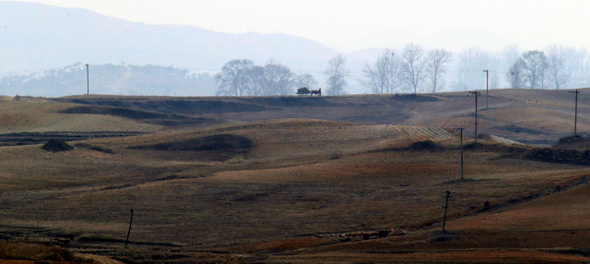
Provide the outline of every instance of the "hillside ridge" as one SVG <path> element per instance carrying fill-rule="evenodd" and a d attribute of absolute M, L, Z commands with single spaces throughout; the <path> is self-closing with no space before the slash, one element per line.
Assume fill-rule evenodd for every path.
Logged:
<path fill-rule="evenodd" d="M 475 117 L 474 101 L 468 92 L 448 92 L 450 93 L 420 94 L 358 95 L 313 97 L 305 96 L 235 97 L 160 97 L 108 96 L 73 96 L 54 99 L 60 102 L 119 107 L 145 111 L 184 115 L 221 120 L 247 122 L 261 120 L 292 118 L 308 118 L 348 122 L 360 122 L 378 124 L 413 125 L 429 127 L 455 128 L 464 127 L 467 136 L 473 136 Z M 574 110 L 573 100 L 567 90 L 535 90 L 505 89 L 490 91 L 489 108 L 485 109 L 485 98 L 479 98 L 478 113 L 478 132 L 502 137 L 522 143 L 552 145 L 561 137 L 569 135 L 573 132 Z M 590 109 L 581 103 L 578 107 L 578 131 L 590 131 Z M 588 89 L 579 89 L 583 93 Z"/>

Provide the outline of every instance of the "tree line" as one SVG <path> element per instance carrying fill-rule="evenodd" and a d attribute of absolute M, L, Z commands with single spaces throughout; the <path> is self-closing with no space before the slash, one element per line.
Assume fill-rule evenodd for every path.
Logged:
<path fill-rule="evenodd" d="M 400 93 L 412 91 L 416 94 L 423 82 L 428 82 L 429 92 L 436 92 L 444 86 L 444 76 L 447 64 L 451 59 L 452 53 L 443 49 L 432 50 L 425 54 L 421 46 L 414 44 L 408 44 L 399 56 L 394 50 L 384 49 L 372 65 L 367 62 L 363 70 L 363 78 L 358 80 L 373 93 Z M 311 74 L 296 75 L 286 66 L 271 60 L 265 66 L 257 66 L 251 60 L 237 59 L 226 63 L 215 77 L 218 88 L 216 95 L 241 96 L 253 96 L 288 95 L 293 94 L 295 88 L 304 87 L 315 89 L 318 83 Z M 338 55 L 327 62 L 327 66 L 324 72 L 326 79 L 326 90 L 328 95 L 338 95 L 346 93 L 345 88 L 348 83 L 347 79 L 352 75 L 346 67 L 346 58 L 342 55 Z"/>
<path fill-rule="evenodd" d="M 487 70 L 489 74 L 489 88 L 513 88 L 558 89 L 590 87 L 590 54 L 583 48 L 577 48 L 560 45 L 552 45 L 542 50 L 521 51 L 516 45 L 507 46 L 500 52 L 488 52 L 476 47 L 470 47 L 457 54 L 442 49 L 426 50 L 418 44 L 409 43 L 400 50 L 382 49 L 374 58 L 355 68 L 354 74 L 347 68 L 347 57 L 339 55 L 327 61 L 322 72 L 322 94 L 333 95 L 346 94 L 351 83 L 353 88 L 363 85 L 365 93 L 380 94 L 478 90 L 486 88 L 486 75 L 482 70 Z M 297 75 L 289 67 L 271 59 L 265 65 L 257 66 L 250 60 L 241 59 L 228 61 L 217 74 L 201 73 L 192 73 L 188 70 L 154 65 L 143 66 L 124 64 L 90 65 L 90 92 L 96 94 L 146 95 L 172 95 L 185 96 L 206 95 L 251 96 L 294 95 L 297 88 L 304 87 L 317 90 L 321 84 L 309 73 Z M 7 95 L 63 96 L 86 93 L 86 66 L 80 62 L 66 67 L 37 71 L 29 74 L 5 75 L 0 80 L 0 90 Z"/>
<path fill-rule="evenodd" d="M 373 93 L 383 94 L 388 93 L 418 92 L 423 82 L 427 82 L 430 92 L 438 92 L 444 85 L 444 76 L 447 64 L 451 59 L 452 53 L 443 49 L 432 50 L 425 54 L 421 46 L 414 44 L 408 44 L 399 56 L 394 50 L 384 49 L 373 64 L 367 62 L 363 70 L 363 78 L 357 80 Z M 271 60 L 265 66 L 257 66 L 250 60 L 242 60 L 236 59 L 226 63 L 215 77 L 218 88 L 216 95 L 242 96 L 246 95 L 251 96 L 286 95 L 293 94 L 295 88 L 304 87 L 315 89 L 318 83 L 311 74 L 296 75 L 286 66 Z M 324 72 L 326 79 L 326 90 L 328 95 L 340 95 L 346 93 L 345 88 L 348 83 L 347 79 L 352 75 L 346 67 L 346 58 L 342 55 L 338 55 L 327 62 L 327 66 Z"/>
<path fill-rule="evenodd" d="M 572 73 L 566 69 L 566 57 L 557 47 L 553 47 L 546 56 L 543 51 L 535 50 L 526 52 L 521 55 L 508 70 L 506 77 L 509 81 L 512 88 L 519 88 L 542 89 L 550 88 L 559 89 L 564 87 L 570 81 Z"/>
<path fill-rule="evenodd" d="M 217 86 L 217 90 L 216 95 L 231 96 L 260 96 L 283 95 L 293 94 L 294 87 L 304 87 L 313 88 L 319 84 L 311 74 L 306 74 L 298 75 L 292 72 L 289 67 L 281 64 L 272 59 L 263 66 L 255 65 L 253 61 L 245 59 L 234 59 L 224 64 L 220 72 L 214 76 Z"/>
<path fill-rule="evenodd" d="M 445 74 L 447 69 L 447 65 L 451 60 L 452 53 L 443 49 L 430 50 L 427 54 L 419 44 L 407 44 L 399 56 L 394 50 L 384 49 L 373 64 L 366 63 L 363 69 L 363 77 L 358 81 L 373 93 L 379 94 L 394 93 L 417 93 L 423 91 L 435 93 L 441 90 L 445 84 Z"/>
<path fill-rule="evenodd" d="M 563 45 L 553 44 L 543 49 L 523 51 L 516 45 L 509 45 L 497 53 L 487 52 L 475 47 L 468 48 L 459 54 L 457 67 L 458 72 L 456 82 L 451 86 L 451 90 L 468 90 L 479 89 L 482 85 L 481 70 L 489 70 L 490 76 L 490 88 L 507 88 L 558 89 L 590 87 L 590 55 L 585 48 L 577 48 Z"/>
<path fill-rule="evenodd" d="M 496 53 L 484 51 L 476 47 L 467 48 L 458 54 L 442 49 L 426 50 L 418 44 L 409 43 L 400 51 L 384 48 L 372 62 L 367 61 L 359 75 L 354 77 L 346 67 L 346 57 L 340 55 L 328 61 L 323 73 L 326 78 L 324 90 L 330 95 L 345 94 L 348 81 L 352 79 L 366 88 L 367 92 L 375 94 L 410 93 L 475 90 L 484 89 L 488 81 L 490 89 L 503 88 L 564 89 L 590 86 L 590 56 L 584 48 L 579 49 L 558 45 L 549 46 L 545 51 L 536 50 L 521 52 L 517 45 L 511 45 Z M 217 95 L 249 96 L 270 95 L 292 95 L 295 88 L 304 87 L 315 89 L 318 83 L 311 74 L 296 75 L 285 66 L 272 60 L 263 66 L 257 66 L 250 60 L 232 60 L 224 65 L 221 72 L 216 75 Z M 484 73 L 489 73 L 489 81 Z"/>

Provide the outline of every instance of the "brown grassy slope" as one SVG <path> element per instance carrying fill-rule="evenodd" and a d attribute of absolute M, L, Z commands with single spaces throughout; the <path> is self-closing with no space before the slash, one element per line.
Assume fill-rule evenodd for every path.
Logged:
<path fill-rule="evenodd" d="M 464 251 L 456 250 L 452 251 L 414 252 L 407 253 L 391 252 L 393 253 L 385 252 L 372 253 L 362 252 L 333 252 L 310 254 L 301 254 L 293 256 L 274 256 L 266 263 L 317 263 L 321 262 L 328 263 L 412 263 L 522 263 L 539 264 L 550 263 L 554 264 L 559 263 L 585 263 L 590 259 L 583 256 L 526 250 L 491 250 L 478 251 L 468 250 Z"/>
<path fill-rule="evenodd" d="M 48 132 L 102 132 L 106 131 L 111 132 L 154 132 L 162 130 L 165 126 L 154 124 L 148 124 L 136 121 L 129 118 L 113 115 L 90 114 L 86 113 L 73 114 L 63 113 L 76 105 L 48 102 L 0 102 L 0 134 L 12 133 L 33 132 L 43 133 Z"/>
<path fill-rule="evenodd" d="M 410 232 L 405 241 L 342 243 L 338 239 L 330 240 L 324 249 L 336 259 L 352 262 L 364 259 L 384 260 L 374 254 L 362 255 L 371 250 L 421 249 L 430 254 L 442 245 L 445 249 L 517 248 L 560 247 L 570 245 L 586 247 L 583 230 L 575 230 L 577 236 L 563 236 L 567 230 L 558 230 L 560 237 L 544 230 L 525 233 L 517 231 L 454 229 L 462 235 L 450 242 L 432 243 L 437 237 L 421 233 L 422 228 L 440 228 L 442 195 L 447 189 L 454 193 L 450 217 L 481 210 L 486 201 L 496 205 L 548 190 L 575 180 L 587 174 L 582 167 L 561 164 L 557 165 L 510 158 L 497 150 L 466 152 L 466 175 L 470 181 L 455 181 L 459 174 L 457 150 L 423 151 L 392 150 L 419 140 L 431 139 L 444 145 L 457 145 L 459 139 L 440 127 L 462 126 L 473 122 L 469 112 L 473 103 L 455 94 L 440 94 L 419 99 L 390 96 L 330 97 L 307 102 L 307 98 L 251 98 L 250 104 L 268 102 L 267 110 L 255 112 L 227 112 L 199 114 L 205 117 L 270 119 L 283 115 L 298 115 L 371 121 L 394 117 L 402 124 L 435 124 L 430 127 L 361 124 L 301 119 L 278 120 L 222 125 L 192 130 L 172 131 L 135 137 L 83 141 L 74 151 L 59 153 L 42 152 L 38 146 L 0 148 L 1 217 L 6 224 L 0 230 L 10 233 L 15 226 L 25 230 L 36 228 L 35 235 L 66 236 L 80 242 L 89 241 L 100 245 L 112 240 L 120 245 L 126 233 L 129 209 L 134 208 L 136 215 L 132 238 L 133 246 L 138 242 L 188 243 L 201 250 L 231 244 L 254 246 L 224 248 L 228 252 L 266 254 L 276 248 L 256 245 L 295 236 L 401 228 Z M 557 117 L 566 107 L 566 97 L 548 100 L 555 94 L 549 91 L 534 102 L 509 101 L 502 108 L 480 111 L 482 130 L 486 132 L 483 121 L 501 125 L 501 130 L 531 140 L 551 138 L 567 128 L 557 125 L 568 118 L 567 113 L 555 122 L 539 113 Z M 248 138 L 253 144 L 246 152 L 182 151 L 176 148 L 164 151 L 144 147 L 159 145 L 175 146 L 207 139 L 213 135 L 234 135 Z M 341 250 L 356 251 L 360 256 L 346 259 L 339 256 Z M 512 250 L 499 258 L 486 255 L 490 262 L 514 258 Z M 347 98 L 359 99 L 363 107 L 338 101 Z M 290 104 L 308 104 L 297 107 L 283 107 L 284 101 Z M 577 211 L 584 218 L 588 212 L 583 208 Z M 442 252 L 441 258 L 450 257 L 451 253 Z M 398 111 L 399 115 L 389 115 L 389 110 Z M 525 252 L 517 252 L 522 258 L 527 259 Z M 145 98 L 150 101 L 170 98 Z M 564 258 L 552 255 L 547 260 Z M 226 100 L 242 100 L 242 98 L 222 98 Z M 552 124 L 558 132 L 550 131 Z M 519 128 L 531 129 L 518 132 Z"/>
<path fill-rule="evenodd" d="M 78 255 L 74 254 L 60 246 L 49 246 L 27 242 L 12 242 L 0 241 L 0 263 L 13 264 L 30 264 L 41 263 L 64 264 L 119 264 L 123 263 L 106 257 L 91 255 Z"/>
<path fill-rule="evenodd" d="M 313 250 L 306 250 L 296 255 L 272 256 L 272 261 L 292 261 L 305 259 L 309 262 L 322 259 L 339 262 L 368 261 L 377 261 L 391 263 L 529 263 L 586 263 L 590 260 L 588 250 L 590 243 L 587 238 L 590 233 L 587 220 L 589 209 L 585 204 L 588 198 L 588 184 L 562 192 L 557 188 L 550 191 L 558 191 L 553 195 L 546 196 L 528 203 L 505 207 L 500 210 L 469 217 L 460 217 L 456 220 L 452 219 L 447 223 L 447 233 L 440 232 L 440 226 L 401 236 L 337 244 L 315 246 Z M 450 206 L 457 206 L 453 201 Z"/>
<path fill-rule="evenodd" d="M 467 92 L 408 95 L 362 95 L 314 97 L 304 96 L 246 97 L 141 97 L 101 96 L 78 96 L 62 98 L 57 100 L 94 105 L 104 105 L 146 110 L 164 113 L 178 113 L 221 120 L 250 121 L 286 118 L 309 118 L 339 121 L 364 122 L 382 124 L 414 125 L 432 127 L 467 127 L 467 134 L 473 134 L 474 112 L 474 102 Z M 490 90 L 489 109 L 485 109 L 485 97 L 479 97 L 479 133 L 497 135 L 522 142 L 552 144 L 559 138 L 573 132 L 573 96 L 565 90 Z M 585 131 L 589 129 L 590 119 L 587 104 L 580 103 L 578 111 L 578 131 Z"/>
<path fill-rule="evenodd" d="M 445 131 L 438 129 L 425 129 L 406 127 L 364 125 L 310 120 L 283 120 L 246 124 L 115 139 L 106 139 L 81 142 L 84 147 L 76 147 L 73 151 L 54 153 L 42 151 L 39 146 L 14 147 L 2 149 L 0 153 L 3 159 L 3 179 L 1 183 L 6 191 L 2 197 L 12 210 L 8 210 L 13 217 L 44 222 L 44 226 L 54 227 L 65 225 L 76 230 L 82 230 L 92 226 L 91 232 L 101 232 L 104 228 L 108 230 L 120 228 L 122 224 L 115 224 L 112 219 L 127 211 L 126 207 L 135 207 L 139 214 L 153 205 L 161 210 L 172 212 L 176 211 L 175 202 L 182 208 L 194 208 L 192 196 L 202 197 L 195 203 L 207 207 L 211 200 L 210 195 L 221 195 L 225 199 L 248 202 L 250 195 L 256 196 L 259 191 L 280 190 L 281 186 L 291 182 L 288 178 L 269 185 L 252 180 L 252 190 L 244 190 L 240 187 L 243 183 L 234 181 L 217 183 L 213 181 L 211 189 L 202 193 L 200 181 L 218 172 L 260 170 L 262 174 L 267 170 L 280 170 L 331 159 L 392 145 L 399 140 L 410 140 L 403 134 L 413 130 L 433 134 L 435 139 L 447 140 L 452 137 Z M 197 151 L 164 151 L 140 149 L 136 146 L 182 142 L 190 139 L 206 137 L 222 133 L 246 136 L 252 140 L 254 147 L 245 154 L 240 154 L 224 162 L 202 159 L 204 154 Z M 185 189 L 189 192 L 178 194 L 176 188 Z M 93 149 L 110 149 L 111 154 Z M 205 155 L 216 155 L 221 153 L 209 152 Z M 233 190 L 225 195 L 223 189 Z M 78 223 L 71 225 L 67 222 L 71 220 Z M 193 240 L 190 236 L 180 240 Z M 152 221 L 162 221 L 158 216 Z M 321 192 L 332 192 L 327 188 Z M 314 179 L 310 184 L 322 179 Z M 154 232 L 163 233 L 156 228 Z"/>
<path fill-rule="evenodd" d="M 475 152 L 467 155 L 466 175 L 476 181 L 445 183 L 458 177 L 457 152 L 450 150 L 431 152 L 385 150 L 425 138 L 448 144 L 457 144 L 457 139 L 444 130 L 405 126 L 367 125 L 327 121 L 290 119 L 229 125 L 124 138 L 93 140 L 80 143 L 112 150 L 112 154 L 84 147 L 61 153 L 46 152 L 35 146 L 5 148 L 0 151 L 3 173 L 0 183 L 6 191 L 0 195 L 0 202 L 6 206 L 1 212 L 4 221 L 10 225 L 43 227 L 49 232 L 81 238 L 100 236 L 120 241 L 124 238 L 129 209 L 134 209 L 136 216 L 132 241 L 177 242 L 197 244 L 242 243 L 288 237 L 296 235 L 401 227 L 413 229 L 440 219 L 440 195 L 448 189 L 456 191 L 457 206 L 450 210 L 452 214 L 481 208 L 485 201 L 498 202 L 517 197 L 568 180 L 573 176 L 561 171 L 579 168 L 571 165 L 546 165 L 542 163 L 517 161 L 502 158 L 503 153 Z M 203 159 L 200 152 L 145 150 L 136 146 L 172 143 L 215 134 L 232 134 L 246 137 L 253 141 L 252 149 L 221 162 Z"/>
<path fill-rule="evenodd" d="M 590 211 L 590 206 L 587 202 L 589 197 L 589 191 L 590 187 L 584 186 L 566 192 L 547 197 L 525 204 L 517 206 L 508 211 L 493 213 L 472 218 L 461 219 L 454 221 L 449 225 L 451 229 L 474 229 L 512 231 L 544 231 L 575 230 L 586 230 L 590 225 L 590 220 L 587 216 Z"/>

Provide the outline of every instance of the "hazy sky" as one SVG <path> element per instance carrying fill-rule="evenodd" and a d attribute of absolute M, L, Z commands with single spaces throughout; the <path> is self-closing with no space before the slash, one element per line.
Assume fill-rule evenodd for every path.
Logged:
<path fill-rule="evenodd" d="M 383 0 L 379 1 L 367 0 L 29 0 L 24 2 L 35 2 L 64 7 L 81 7 L 105 15 L 148 24 L 177 24 L 192 25 L 215 31 L 241 33 L 251 31 L 259 33 L 284 33 L 312 39 L 342 52 L 346 52 L 359 49 L 391 47 L 412 42 L 431 48 L 446 48 L 457 52 L 469 46 L 478 46 L 486 50 L 498 50 L 514 42 L 524 49 L 541 49 L 553 43 L 564 44 L 578 47 L 587 46 L 590 41 L 590 0 L 562 0 L 558 1 L 536 0 L 495 0 L 491 1 L 477 0 Z"/>

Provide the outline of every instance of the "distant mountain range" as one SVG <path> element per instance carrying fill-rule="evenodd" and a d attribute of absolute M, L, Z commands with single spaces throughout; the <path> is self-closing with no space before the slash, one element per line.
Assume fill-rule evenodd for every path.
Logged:
<path fill-rule="evenodd" d="M 198 70 L 219 70 L 224 63 L 232 59 L 251 59 L 257 64 L 263 64 L 271 58 L 289 67 L 297 73 L 304 71 L 321 71 L 326 67 L 327 61 L 338 54 L 338 52 L 317 42 L 304 38 L 281 34 L 261 34 L 253 33 L 237 34 L 216 32 L 193 26 L 173 25 L 150 25 L 104 16 L 88 10 L 76 8 L 63 8 L 34 3 L 0 1 L 0 74 L 17 70 L 67 66 L 77 62 L 93 64 L 122 63 L 141 65 L 151 64 Z"/>
<path fill-rule="evenodd" d="M 34 78 L 44 75 L 47 70 L 51 71 L 77 65 L 89 64 L 93 66 L 111 65 L 152 65 L 189 70 L 191 74 L 209 73 L 203 82 L 209 85 L 190 90 L 198 93 L 189 95 L 213 95 L 215 87 L 210 77 L 221 69 L 224 64 L 233 59 L 249 59 L 262 66 L 271 59 L 288 67 L 296 74 L 312 74 L 321 86 L 325 86 L 324 72 L 330 59 L 341 53 L 310 39 L 283 34 L 260 34 L 251 32 L 240 34 L 216 32 L 193 26 L 179 25 L 152 25 L 105 16 L 89 10 L 78 8 L 66 8 L 34 3 L 0 1 L 0 80 L 6 76 L 17 74 L 30 76 Z M 483 39 L 500 47 L 506 41 L 492 32 L 482 31 L 474 28 L 435 33 L 409 32 L 392 29 L 378 34 L 384 47 L 392 47 L 400 55 L 404 47 L 411 40 L 427 49 L 455 44 L 470 45 L 477 43 L 469 39 Z M 368 62 L 372 64 L 383 49 L 377 47 L 354 51 L 345 54 L 347 61 L 345 67 L 352 72 L 345 91 L 352 94 L 370 92 L 359 83 L 364 65 Z M 483 87 L 478 80 L 474 83 L 460 79 L 459 73 L 466 75 L 465 71 L 450 70 L 446 77 L 448 89 L 459 90 L 469 87 Z M 0 94 L 14 95 L 18 93 L 27 95 L 62 96 L 54 91 L 42 91 L 27 83 L 29 90 L 14 87 L 0 90 Z M 172 87 L 156 91 L 138 91 L 148 94 L 166 95 L 170 93 L 185 95 Z M 114 88 L 106 85 L 105 91 L 110 93 L 115 89 L 118 94 L 137 94 L 127 86 Z M 490 72 L 494 72 L 499 84 L 505 69 L 490 68 Z M 448 69 L 456 68 L 460 60 L 456 57 L 448 64 Z M 378 35 L 368 28 L 366 36 L 354 36 L 360 38 Z M 481 73 L 480 66 L 473 73 Z M 481 78 L 481 74 L 469 80 Z M 508 84 L 501 84 L 496 87 L 504 87 Z M 158 87 L 166 85 L 153 84 Z M 126 85 L 125 81 L 117 82 Z M 65 94 L 66 89 L 60 89 Z M 138 80 L 130 78 L 125 80 Z"/>

